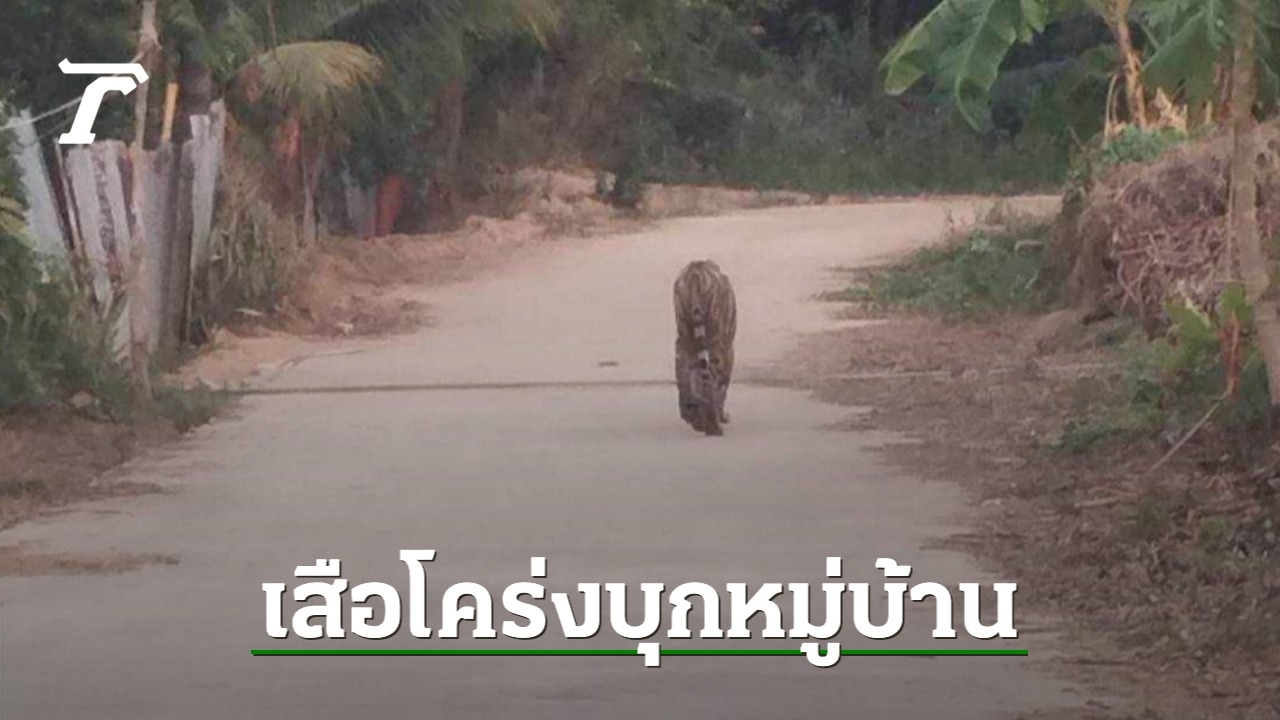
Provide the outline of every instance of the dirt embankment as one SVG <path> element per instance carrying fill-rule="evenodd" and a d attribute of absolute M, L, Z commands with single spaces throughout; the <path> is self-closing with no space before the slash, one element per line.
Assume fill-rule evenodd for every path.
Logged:
<path fill-rule="evenodd" d="M 1064 430 L 1114 369 L 1113 337 L 1121 321 L 1085 328 L 1074 311 L 1038 317 L 1011 316 L 986 324 L 947 324 L 931 318 L 863 310 L 857 315 L 883 321 L 808 338 L 791 360 L 792 380 L 832 402 L 874 409 L 858 419 L 858 427 L 900 432 L 920 442 L 886 447 L 888 459 L 927 477 L 962 483 L 973 497 L 976 532 L 951 540 L 1019 584 L 1019 599 L 1032 609 L 1067 618 L 1075 660 L 1062 671 L 1115 696 L 1131 698 L 1136 712 L 1100 708 L 1101 717 L 1280 719 L 1280 569 L 1275 518 L 1280 518 L 1280 472 L 1244 472 L 1222 458 L 1221 445 L 1209 436 L 1188 444 L 1152 473 L 1169 446 L 1159 439 L 1112 440 L 1081 452 Z"/>
<path fill-rule="evenodd" d="M 61 506 L 75 500 L 152 492 L 154 488 L 133 483 L 95 483 L 100 475 L 145 449 L 176 438 L 179 433 L 168 423 L 119 424 L 93 421 L 65 412 L 47 412 L 38 414 L 0 417 L 0 530 L 11 526 L 46 508 Z"/>

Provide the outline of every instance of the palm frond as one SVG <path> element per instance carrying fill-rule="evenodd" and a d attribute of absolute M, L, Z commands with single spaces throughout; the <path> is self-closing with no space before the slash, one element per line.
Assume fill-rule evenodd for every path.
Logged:
<path fill-rule="evenodd" d="M 21 202 L 0 194 L 0 233 L 14 237 L 21 237 L 25 231 L 25 210 Z"/>
<path fill-rule="evenodd" d="M 469 4 L 467 8 L 466 29 L 473 34 L 481 36 L 505 35 L 515 33 L 527 33 L 540 44 L 545 45 L 548 37 L 559 25 L 562 19 L 560 6 L 546 0 L 487 0 Z"/>
<path fill-rule="evenodd" d="M 337 41 L 314 41 L 287 44 L 262 53 L 244 67 L 239 74 L 242 90 L 250 97 L 266 97 L 297 115 L 304 124 L 315 126 L 351 126 L 368 118 L 368 95 L 380 78 L 383 63 L 377 56 L 354 44 Z"/>

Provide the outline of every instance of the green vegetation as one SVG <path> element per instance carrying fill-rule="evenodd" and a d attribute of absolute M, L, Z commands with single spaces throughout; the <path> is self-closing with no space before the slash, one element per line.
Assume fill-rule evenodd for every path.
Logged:
<path fill-rule="evenodd" d="M 1254 461 L 1266 446 L 1264 440 L 1270 424 L 1267 378 L 1261 356 L 1246 332 L 1253 321 L 1241 287 L 1237 284 L 1222 295 L 1217 312 L 1211 315 L 1186 302 L 1171 302 L 1168 310 L 1173 322 L 1167 334 L 1151 339 L 1135 333 L 1117 347 L 1122 371 L 1103 378 L 1082 378 L 1076 382 L 1075 394 L 1087 399 L 1080 403 L 1076 417 L 1066 425 L 1061 443 L 1062 449 L 1080 453 L 1107 439 L 1155 437 L 1179 439 L 1203 423 L 1220 429 L 1228 440 L 1231 453 L 1242 462 Z"/>
<path fill-rule="evenodd" d="M 1260 50 L 1254 59 L 1261 80 L 1258 101 L 1273 105 L 1280 96 L 1280 49 L 1273 43 L 1280 12 L 1273 3 L 1253 3 L 1249 0 L 1223 0 L 1219 2 L 1190 2 L 1186 0 L 1091 0 L 1065 3 L 1059 0 L 942 0 L 885 55 L 886 89 L 893 94 L 901 93 L 929 76 L 937 88 L 953 99 L 965 119 L 976 129 L 990 124 L 989 100 L 1007 59 L 1020 44 L 1027 46 L 1053 26 L 1074 18 L 1087 18 L 1106 26 L 1110 38 L 1097 47 L 1117 55 L 1129 124 L 1145 129 L 1152 121 L 1146 85 L 1183 98 L 1189 105 L 1199 107 L 1220 100 L 1222 79 L 1214 69 L 1231 64 L 1233 50 L 1242 37 L 1238 17 L 1248 15 L 1247 30 Z"/>
<path fill-rule="evenodd" d="M 628 180 L 709 183 L 822 192 L 906 193 L 928 191 L 1012 191 L 1055 187 L 1066 175 L 1070 136 L 1060 131 L 1052 87 L 1069 75 L 1096 108 L 1106 90 L 1103 77 L 1077 77 L 1075 60 L 1064 61 L 1085 42 L 1072 37 L 1073 27 L 1051 33 L 1057 44 L 1015 60 L 1000 84 L 999 120 L 978 133 L 965 124 L 944 97 L 920 93 L 899 100 L 883 95 L 875 64 L 903 28 L 932 3 L 790 1 L 676 3 L 650 0 L 591 4 L 592 12 L 571 13 L 543 49 L 527 43 L 491 50 L 496 57 L 482 65 L 469 86 L 483 147 L 521 146 L 526 160 L 543 161 L 567 150 Z M 550 71 L 550 60 L 581 68 L 601 64 L 598 74 Z M 480 143 L 466 143 L 473 157 L 486 155 Z M 504 139 L 504 132 L 516 132 L 521 142 Z M 497 109 L 513 97 L 511 110 Z"/>
<path fill-rule="evenodd" d="M 0 199 L 0 412 L 67 399 L 78 393 L 89 393 L 109 416 L 126 406 L 129 392 L 128 377 L 116 362 L 110 343 L 111 321 L 93 311 L 65 268 L 43 268 L 19 234 L 20 206 L 13 200 Z"/>
<path fill-rule="evenodd" d="M 224 168 L 219 186 L 211 243 L 211 261 L 204 276 L 194 279 L 193 316 L 190 320 L 195 338 L 206 340 L 214 327 L 228 323 L 237 311 L 245 308 L 271 310 L 277 307 L 287 291 L 287 284 L 298 266 L 303 248 L 296 226 L 276 211 L 269 199 L 262 177 L 241 165 L 233 163 Z"/>
<path fill-rule="evenodd" d="M 0 200 L 0 414 L 61 404 L 95 419 L 125 422 L 151 417 L 166 418 L 182 431 L 206 422 L 223 400 L 222 394 L 205 389 L 187 389 L 166 385 L 159 386 L 151 403 L 139 403 L 133 394 L 128 373 L 113 347 L 114 327 L 120 313 L 98 314 L 70 269 L 41 262 L 15 231 L 12 201 Z"/>
<path fill-rule="evenodd" d="M 189 390 L 168 386 L 158 387 L 153 403 L 139 404 L 132 391 L 129 376 L 114 346 L 114 331 L 120 315 L 119 305 L 99 312 L 75 269 L 36 255 L 24 238 L 23 205 L 15 198 L 14 174 L 0 172 L 0 415 L 52 405 L 66 405 L 92 418 L 128 422 L 144 417 L 166 418 L 183 430 L 206 421 L 222 400 L 221 395 L 205 390 Z M 12 164 L 6 153 L 0 153 L 0 168 Z"/>
<path fill-rule="evenodd" d="M 18 408 L 65 400 L 78 393 L 86 393 L 97 400 L 108 415 L 127 405 L 129 380 L 118 365 L 109 343 L 111 319 L 94 311 L 68 268 L 53 267 L 40 261 L 23 237 L 25 220 L 17 169 L 5 143 L 0 143 L 0 414 Z"/>
<path fill-rule="evenodd" d="M 1048 223 L 1016 219 L 974 231 L 954 241 L 920 250 L 903 262 L 871 274 L 865 286 L 847 291 L 847 299 L 863 299 L 881 307 L 929 312 L 955 319 L 978 319 L 1008 312 L 1023 312 L 1048 307 L 1055 291 L 1040 279 L 1050 227 Z"/>
<path fill-rule="evenodd" d="M 1088 194 L 1096 185 L 1119 167 L 1129 164 L 1145 164 L 1154 162 L 1170 150 L 1186 143 L 1193 139 L 1192 135 L 1176 129 L 1145 129 L 1133 126 L 1126 126 L 1113 138 L 1097 138 L 1073 155 L 1067 177 L 1066 216 L 1075 218 Z"/>
<path fill-rule="evenodd" d="M 654 180 L 703 180 L 759 188 L 779 188 L 822 193 L 894 193 L 945 192 L 1012 193 L 1056 188 L 1065 175 L 1068 157 L 1065 140 L 1032 133 L 1006 139 L 976 135 L 943 106 L 912 111 L 881 99 L 856 108 L 828 100 L 802 106 L 794 97 L 781 96 L 772 101 L 763 98 L 742 131 L 741 140 L 729 148 L 716 162 L 717 173 L 705 178 L 677 172 L 653 173 Z"/>

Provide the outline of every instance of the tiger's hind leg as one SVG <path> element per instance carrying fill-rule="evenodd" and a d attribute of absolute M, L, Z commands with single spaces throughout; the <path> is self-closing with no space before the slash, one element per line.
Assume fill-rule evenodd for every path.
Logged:
<path fill-rule="evenodd" d="M 682 419 L 700 433 L 702 429 L 701 408 L 694 395 L 691 384 L 691 366 L 688 359 L 677 345 L 675 363 L 675 371 L 677 384 L 679 412 Z"/>
<path fill-rule="evenodd" d="M 703 419 L 701 431 L 710 436 L 720 436 L 724 435 L 718 411 L 714 406 L 708 405 L 702 409 Z"/>
<path fill-rule="evenodd" d="M 728 390 L 730 385 L 734 366 L 734 350 L 731 343 L 724 352 L 723 366 L 721 370 L 721 381 L 717 401 L 717 407 L 720 424 L 730 424 L 730 417 L 725 408 Z"/>

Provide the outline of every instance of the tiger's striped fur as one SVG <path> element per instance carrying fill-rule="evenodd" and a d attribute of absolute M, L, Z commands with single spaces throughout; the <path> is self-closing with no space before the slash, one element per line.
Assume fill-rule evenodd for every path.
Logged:
<path fill-rule="evenodd" d="M 675 366 L 681 416 L 697 431 L 713 435 L 722 435 L 721 425 L 730 422 L 724 406 L 734 366 L 734 341 L 736 333 L 736 298 L 730 281 L 713 261 L 693 261 L 683 269 L 674 284 L 674 301 L 677 330 Z"/>

